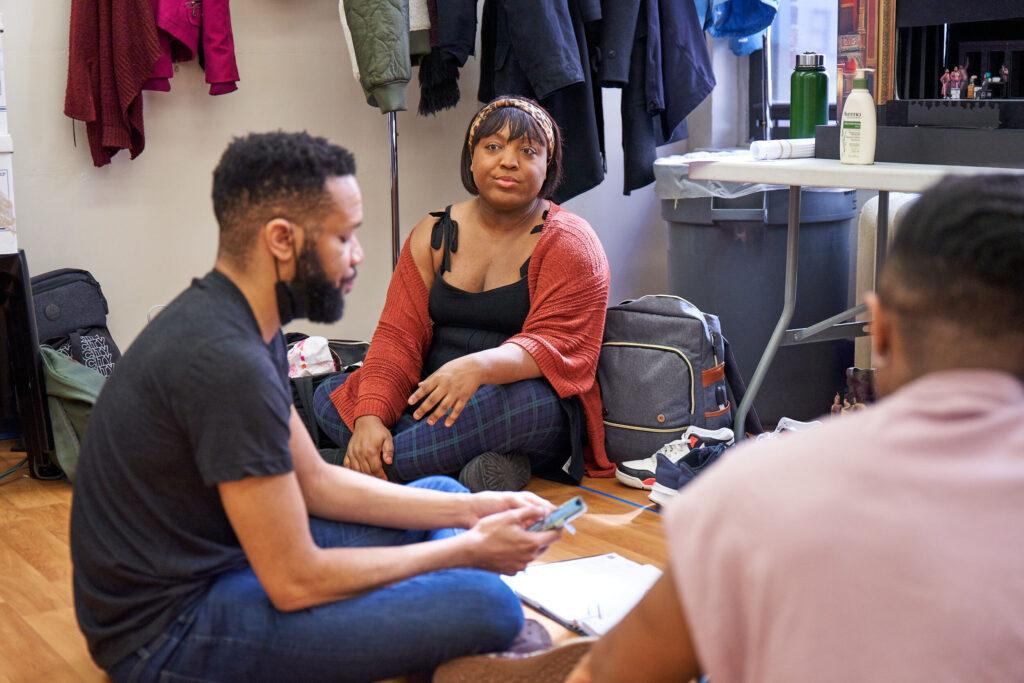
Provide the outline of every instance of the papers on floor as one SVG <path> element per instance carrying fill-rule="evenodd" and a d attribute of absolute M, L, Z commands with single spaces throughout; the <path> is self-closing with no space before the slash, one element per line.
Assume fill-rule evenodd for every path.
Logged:
<path fill-rule="evenodd" d="M 641 565 L 615 553 L 532 566 L 512 577 L 502 577 L 524 602 L 566 626 L 589 635 L 603 635 L 624 617 L 640 600 L 661 575 L 661 571 L 652 565 Z"/>

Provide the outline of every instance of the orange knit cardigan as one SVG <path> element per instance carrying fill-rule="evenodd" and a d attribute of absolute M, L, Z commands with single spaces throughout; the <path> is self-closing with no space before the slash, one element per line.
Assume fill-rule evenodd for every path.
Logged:
<path fill-rule="evenodd" d="M 561 398 L 578 396 L 583 408 L 589 440 L 584 456 L 589 476 L 610 477 L 615 472 L 605 453 L 601 395 L 596 379 L 597 365 L 603 336 L 610 277 L 606 256 L 596 235 L 586 221 L 552 203 L 543 230 L 531 258 L 527 276 L 531 304 L 522 331 L 505 341 L 522 347 L 535 359 L 543 374 Z M 376 415 L 388 426 L 393 425 L 407 406 L 407 400 L 420 378 L 422 365 L 432 337 L 432 323 L 428 311 L 428 290 L 414 261 L 407 240 L 389 286 L 384 308 L 363 366 L 331 394 L 331 401 L 350 430 L 359 416 Z"/>

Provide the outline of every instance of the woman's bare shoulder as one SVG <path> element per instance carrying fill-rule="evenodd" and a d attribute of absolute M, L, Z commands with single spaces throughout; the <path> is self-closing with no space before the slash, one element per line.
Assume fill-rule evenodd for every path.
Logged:
<path fill-rule="evenodd" d="M 431 214 L 427 214 L 414 226 L 410 235 L 414 250 L 417 245 L 425 246 L 429 247 L 430 238 L 432 230 L 438 218 Z"/>
<path fill-rule="evenodd" d="M 409 241 L 411 254 L 428 287 L 433 279 L 434 266 L 433 259 L 433 251 L 431 245 L 431 237 L 434 226 L 438 218 L 431 214 L 426 214 L 414 227 L 410 234 Z"/>

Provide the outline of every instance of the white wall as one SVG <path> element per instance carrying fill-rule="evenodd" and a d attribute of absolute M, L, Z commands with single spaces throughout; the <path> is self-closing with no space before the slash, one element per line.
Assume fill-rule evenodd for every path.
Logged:
<path fill-rule="evenodd" d="M 606 145 L 608 173 L 602 185 L 566 203 L 567 207 L 587 219 L 600 237 L 608 256 L 612 272 L 610 301 L 614 303 L 646 294 L 664 292 L 667 287 L 667 229 L 660 213 L 660 203 L 654 193 L 654 184 L 633 192 L 629 197 L 622 196 L 623 178 L 620 109 L 620 91 L 605 88 L 603 102 L 606 119 Z M 718 84 L 712 94 L 688 118 L 689 140 L 659 148 L 659 157 L 707 147 L 732 147 L 747 140 L 747 96 L 748 60 L 734 57 L 725 41 L 711 41 L 713 65 Z"/>
<path fill-rule="evenodd" d="M 34 274 L 65 266 L 90 269 L 103 286 L 111 308 L 109 325 L 123 349 L 145 324 L 147 309 L 170 299 L 214 263 L 217 230 L 209 200 L 211 172 L 230 137 L 261 129 L 305 129 L 349 147 L 356 156 L 367 220 L 359 236 L 368 254 L 355 290 L 348 301 L 344 320 L 321 331 L 334 337 L 369 338 L 382 306 L 390 270 L 390 210 L 387 118 L 366 105 L 354 79 L 338 21 L 336 0 L 249 0 L 231 5 L 241 82 L 238 92 L 211 98 L 196 63 L 179 65 L 170 93 L 145 93 L 146 151 L 132 162 L 124 151 L 102 170 L 92 167 L 83 124 L 76 124 L 77 147 L 73 145 L 72 124 L 62 113 L 67 64 L 69 0 L 0 0 L 4 22 L 10 127 L 15 146 L 15 183 L 19 246 L 25 249 Z M 612 300 L 663 290 L 666 280 L 666 236 L 651 186 L 623 198 L 618 91 L 605 91 L 609 175 L 602 185 L 566 205 L 589 220 L 603 241 L 613 270 Z M 419 88 L 410 86 L 410 111 L 399 114 L 402 235 L 427 212 L 466 196 L 458 177 L 458 157 L 464 129 L 477 106 L 478 63 L 471 59 L 461 76 L 463 100 L 457 109 L 427 119 L 414 114 Z M 743 128 L 743 107 L 734 78 L 739 62 L 716 49 L 716 71 L 721 67 L 714 101 L 705 103 L 691 120 L 691 140 L 699 145 L 735 143 Z M 668 153 L 685 150 L 685 143 L 662 151 Z"/>

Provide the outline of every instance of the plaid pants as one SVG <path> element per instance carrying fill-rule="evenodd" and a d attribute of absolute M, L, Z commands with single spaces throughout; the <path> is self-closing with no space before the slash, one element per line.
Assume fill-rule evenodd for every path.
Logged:
<path fill-rule="evenodd" d="M 399 481 L 410 481 L 429 475 L 458 473 L 470 460 L 484 452 L 517 453 L 528 456 L 534 470 L 551 465 L 558 466 L 571 455 L 570 432 L 567 416 L 555 391 L 545 379 L 531 379 L 504 385 L 483 385 L 472 396 L 454 425 L 448 429 L 440 420 L 432 427 L 423 419 L 417 421 L 412 416 L 413 408 L 407 409 L 391 429 L 394 439 L 394 464 L 386 469 L 389 477 Z M 330 400 L 330 394 L 349 377 L 345 374 L 326 380 L 314 392 L 314 407 L 319 425 L 336 443 L 344 454 L 352 434 Z"/>

